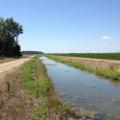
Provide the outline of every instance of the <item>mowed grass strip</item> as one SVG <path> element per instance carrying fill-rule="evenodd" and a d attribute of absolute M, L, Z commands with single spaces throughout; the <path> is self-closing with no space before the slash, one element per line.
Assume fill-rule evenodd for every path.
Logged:
<path fill-rule="evenodd" d="M 66 59 L 66 56 L 62 56 L 52 55 L 47 55 L 45 56 L 56 61 L 58 61 L 74 67 L 79 69 L 88 71 L 104 77 L 107 78 L 115 80 L 120 80 L 120 72 L 117 71 L 111 68 L 104 68 L 98 67 L 94 67 L 94 64 L 93 67 L 86 64 L 80 63 L 79 61 L 79 63 L 74 60 Z"/>
<path fill-rule="evenodd" d="M 54 92 L 54 88 L 53 84 L 49 78 L 46 71 L 45 67 L 42 63 L 40 59 L 38 57 L 34 57 L 33 59 L 23 65 L 22 70 L 22 77 L 24 88 L 27 89 L 29 94 L 28 95 L 29 99 L 35 101 L 34 103 L 35 108 L 34 113 L 33 120 L 54 120 L 56 119 L 56 115 L 61 112 L 66 111 L 68 109 L 66 105 L 62 102 L 61 101 L 58 97 L 55 91 Z"/>

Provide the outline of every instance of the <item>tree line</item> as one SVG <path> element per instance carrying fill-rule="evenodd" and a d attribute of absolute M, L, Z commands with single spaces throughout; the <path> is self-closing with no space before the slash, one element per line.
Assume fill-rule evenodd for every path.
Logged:
<path fill-rule="evenodd" d="M 21 25 L 12 18 L 6 18 L 8 19 L 0 18 L 0 56 L 14 57 L 18 57 L 22 55 L 21 54 L 20 48 L 21 50 L 18 40 L 18 36 L 23 33 L 23 29 L 22 25 Z"/>
<path fill-rule="evenodd" d="M 45 54 L 43 52 L 39 51 L 22 51 L 22 54 L 25 55 L 30 55 L 39 54 L 37 55 L 41 54 Z"/>
<path fill-rule="evenodd" d="M 89 58 L 102 59 L 107 59 L 116 60 L 120 60 L 120 52 L 116 52 L 114 53 L 68 53 L 54 54 L 57 55 L 67 56 L 76 57 L 80 57 Z"/>

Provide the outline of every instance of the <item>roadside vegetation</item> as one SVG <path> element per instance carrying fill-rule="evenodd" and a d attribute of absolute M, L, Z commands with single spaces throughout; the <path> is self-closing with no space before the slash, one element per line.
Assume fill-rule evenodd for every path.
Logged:
<path fill-rule="evenodd" d="M 118 52 L 119 53 L 115 52 L 117 53 L 71 53 L 65 54 L 67 53 L 59 54 L 54 54 L 56 55 L 65 56 L 78 57 L 90 58 L 101 59 L 107 59 L 116 60 L 120 60 L 120 53 Z"/>
<path fill-rule="evenodd" d="M 107 78 L 109 78 L 115 80 L 120 80 L 120 72 L 119 72 L 111 67 L 109 68 L 102 68 L 98 66 L 99 67 L 94 66 L 94 63 L 93 65 L 89 65 L 82 63 L 79 61 L 79 62 L 73 59 L 65 59 L 68 57 L 64 56 L 62 56 L 58 55 L 60 56 L 54 55 L 45 55 L 49 58 L 60 62 L 67 64 L 76 68 L 78 68 L 82 70 L 87 70 L 88 71 L 104 77 Z"/>
<path fill-rule="evenodd" d="M 28 92 L 28 96 L 29 100 L 33 103 L 34 107 L 34 111 L 33 120 L 54 120 L 58 119 L 57 116 L 64 111 L 66 111 L 68 108 L 64 103 L 60 101 L 57 95 L 54 90 L 54 87 L 51 81 L 47 75 L 47 73 L 45 67 L 41 62 L 39 58 L 35 57 L 32 60 L 24 64 L 23 68 L 22 69 L 22 78 L 24 87 Z"/>
<path fill-rule="evenodd" d="M 22 27 L 18 22 L 14 21 L 14 19 L 13 18 L 9 18 L 5 19 L 4 18 L 0 18 L 0 56 L 5 57 L 3 56 L 8 57 L 17 57 L 21 56 L 20 47 L 19 43 L 18 42 L 18 36 L 23 33 L 23 29 Z"/>

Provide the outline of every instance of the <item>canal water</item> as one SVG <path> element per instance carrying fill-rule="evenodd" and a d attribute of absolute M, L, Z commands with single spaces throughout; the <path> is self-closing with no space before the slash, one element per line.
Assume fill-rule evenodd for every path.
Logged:
<path fill-rule="evenodd" d="M 108 79 L 105 79 L 97 76 L 88 72 L 82 71 L 77 69 L 58 62 L 56 62 L 45 57 L 41 57 L 42 62 L 43 62 L 47 69 L 48 74 L 52 81 L 53 81 L 55 88 L 58 93 L 60 93 L 60 96 L 63 101 L 73 104 L 78 107 L 81 107 L 95 111 L 102 112 L 103 112 L 106 114 L 116 115 L 120 115 L 120 83 L 115 82 Z"/>

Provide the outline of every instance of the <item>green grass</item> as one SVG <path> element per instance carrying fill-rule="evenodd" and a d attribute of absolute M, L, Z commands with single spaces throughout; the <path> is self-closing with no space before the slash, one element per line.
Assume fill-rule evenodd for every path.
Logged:
<path fill-rule="evenodd" d="M 75 61 L 67 60 L 62 57 L 62 59 L 60 56 L 52 55 L 46 55 L 47 57 L 56 61 L 58 61 L 66 64 L 74 67 L 79 69 L 88 71 L 96 74 L 100 76 L 104 76 L 103 77 L 115 80 L 120 80 L 120 73 L 118 71 L 114 70 L 111 68 L 104 69 L 99 67 L 93 67 L 85 64 L 79 63 Z"/>
<path fill-rule="evenodd" d="M 34 120 L 54 120 L 53 117 L 53 113 L 55 116 L 55 113 L 59 113 L 59 112 L 67 110 L 67 106 L 62 102 L 59 99 L 54 90 L 54 88 L 53 84 L 49 78 L 46 71 L 45 67 L 42 63 L 38 57 L 34 57 L 33 59 L 23 65 L 22 70 L 22 76 L 23 84 L 24 88 L 28 90 L 29 94 L 29 99 L 33 99 L 33 98 L 37 101 L 36 104 L 37 104 L 35 108 L 33 119 Z"/>

